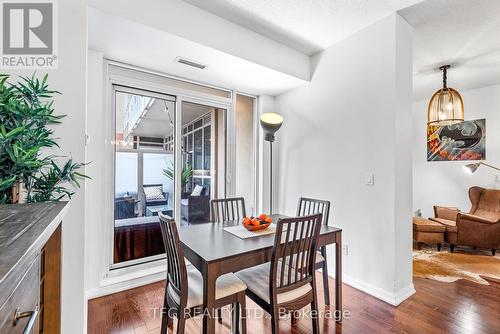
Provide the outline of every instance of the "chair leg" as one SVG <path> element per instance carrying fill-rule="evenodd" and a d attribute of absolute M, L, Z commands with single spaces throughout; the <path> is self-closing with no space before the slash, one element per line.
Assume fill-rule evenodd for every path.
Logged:
<path fill-rule="evenodd" d="M 421 250 L 421 242 L 417 242 L 417 249 L 420 250 Z"/>
<path fill-rule="evenodd" d="M 246 308 L 246 297 L 245 292 L 241 292 L 238 296 L 238 303 L 236 304 L 237 308 L 238 312 L 239 310 L 238 327 L 240 322 L 239 320 L 241 319 L 241 328 L 237 328 L 240 330 L 239 331 L 238 333 L 245 334 L 247 333 L 246 322 L 247 315 Z"/>
<path fill-rule="evenodd" d="M 279 334 L 279 316 L 278 307 L 276 306 L 272 306 L 273 309 L 272 310 L 273 314 L 271 316 L 271 324 L 272 334 Z"/>
<path fill-rule="evenodd" d="M 449 246 L 450 248 L 450 252 L 453 253 L 454 253 L 455 245 L 450 244 Z"/>
<path fill-rule="evenodd" d="M 492 249 L 492 256 L 495 256 L 496 252 L 496 249 Z"/>
<path fill-rule="evenodd" d="M 438 242 L 437 247 L 438 253 L 441 249 L 441 243 L 439 243 Z"/>
<path fill-rule="evenodd" d="M 327 263 L 326 256 L 326 252 L 325 252 L 324 256 L 323 269 L 322 267 L 323 281 L 324 303 L 329 306 L 330 304 L 330 296 L 329 283 L 329 279 Z"/>
<path fill-rule="evenodd" d="M 311 318 L 312 324 L 313 334 L 318 334 L 320 333 L 319 326 L 319 316 L 317 298 L 317 293 L 313 292 L 313 300 L 311 303 Z"/>
<path fill-rule="evenodd" d="M 177 334 L 184 334 L 185 330 L 185 323 L 186 319 L 184 315 L 184 311 L 182 310 L 181 309 L 178 313 L 177 318 L 178 318 L 177 329 Z"/>
<path fill-rule="evenodd" d="M 295 327 L 297 324 L 297 315 L 296 317 L 295 312 L 292 311 L 291 314 L 291 326 Z"/>
<path fill-rule="evenodd" d="M 167 299 L 167 289 L 165 289 L 164 302 L 162 312 L 162 313 L 161 334 L 165 334 L 168 333 L 168 327 L 172 327 L 173 323 L 173 319 L 171 317 L 170 307 L 169 307 Z"/>
<path fill-rule="evenodd" d="M 222 324 L 222 311 L 220 307 L 217 311 L 218 313 L 218 323 L 221 324 Z"/>

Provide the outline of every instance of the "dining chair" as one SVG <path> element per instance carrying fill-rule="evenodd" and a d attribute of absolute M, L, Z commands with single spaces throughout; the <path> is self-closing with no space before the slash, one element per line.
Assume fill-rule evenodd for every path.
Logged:
<path fill-rule="evenodd" d="M 310 304 L 312 309 L 311 316 L 313 334 L 319 333 L 318 309 L 314 263 L 317 250 L 318 241 L 322 218 L 322 214 L 278 219 L 271 262 L 245 269 L 236 273 L 237 277 L 247 285 L 247 295 L 262 308 L 271 315 L 272 334 L 279 334 L 279 317 L 284 311 L 288 313 L 297 311 Z M 294 267 L 287 264 L 287 259 L 294 259 Z M 293 268 L 307 268 L 307 270 L 296 270 Z"/>
<path fill-rule="evenodd" d="M 321 213 L 323 218 L 322 225 L 328 226 L 329 215 L 330 207 L 330 201 L 309 198 L 301 197 L 298 202 L 297 211 L 297 216 L 303 216 L 312 214 L 317 213 Z M 316 259 L 316 269 L 322 269 L 323 283 L 324 301 L 326 305 L 330 305 L 329 280 L 328 272 L 327 259 L 326 246 L 322 246 L 319 250 L 319 254 L 317 254 Z"/>
<path fill-rule="evenodd" d="M 174 220 L 160 212 L 159 216 L 161 231 L 166 253 L 167 265 L 167 275 L 162 316 L 161 333 L 166 334 L 169 326 L 173 323 L 173 314 L 177 317 L 178 321 L 177 328 L 177 334 L 184 334 L 186 318 L 205 314 L 202 308 L 203 302 L 203 278 L 201 274 L 195 267 L 190 264 L 186 266 L 182 249 L 180 243 L 177 226 Z M 215 308 L 219 309 L 226 305 L 231 304 L 233 313 L 233 325 L 236 333 L 246 334 L 246 310 L 245 295 L 246 285 L 232 273 L 231 273 L 220 276 L 217 280 L 216 285 L 216 294 Z M 241 320 L 241 332 L 239 326 L 240 318 Z"/>
<path fill-rule="evenodd" d="M 211 222 L 221 222 L 231 220 L 238 220 L 244 218 L 246 215 L 245 202 L 243 197 L 234 198 L 216 199 L 211 200 Z"/>
<path fill-rule="evenodd" d="M 210 201 L 211 213 L 211 222 L 218 223 L 230 220 L 238 220 L 243 218 L 246 216 L 244 198 L 240 197 L 235 198 L 214 199 Z M 221 309 L 218 312 L 218 322 L 222 324 L 222 318 Z"/>

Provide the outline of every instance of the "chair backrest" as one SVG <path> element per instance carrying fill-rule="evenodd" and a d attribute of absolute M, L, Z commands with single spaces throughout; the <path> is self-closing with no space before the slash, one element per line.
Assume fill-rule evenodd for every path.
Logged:
<path fill-rule="evenodd" d="M 302 216 L 314 214 L 321 213 L 323 218 L 323 224 L 328 225 L 329 214 L 330 208 L 330 202 L 325 200 L 314 199 L 310 198 L 300 197 L 298 202 L 297 211 L 297 216 Z"/>
<path fill-rule="evenodd" d="M 167 261 L 167 286 L 173 290 L 180 298 L 180 305 L 186 305 L 187 299 L 187 272 L 182 249 L 180 246 L 180 242 L 178 232 L 177 225 L 174 220 L 160 212 L 159 213 L 160 227 L 165 248 Z"/>
<path fill-rule="evenodd" d="M 277 228 L 271 261 L 270 284 L 269 282 L 271 301 L 275 301 L 278 294 L 298 288 L 313 281 L 315 270 L 315 258 L 317 251 L 318 240 L 322 222 L 322 213 L 317 214 L 290 218 L 279 219 L 277 223 Z M 304 268 L 301 270 L 295 270 L 292 268 Z"/>
<path fill-rule="evenodd" d="M 246 215 L 245 205 L 244 198 L 240 197 L 236 198 L 215 199 L 211 200 L 211 222 L 220 222 L 232 220 L 238 220 L 244 218 Z"/>
<path fill-rule="evenodd" d="M 500 218 L 500 190 L 496 189 L 486 189 L 478 186 L 469 188 L 469 195 L 472 206 L 469 213 L 483 218 L 495 220 Z"/>

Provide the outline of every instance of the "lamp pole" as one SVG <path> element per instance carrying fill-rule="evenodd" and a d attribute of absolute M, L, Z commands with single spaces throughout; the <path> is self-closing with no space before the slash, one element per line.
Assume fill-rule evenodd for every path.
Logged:
<path fill-rule="evenodd" d="M 480 162 L 479 164 L 489 167 L 496 170 L 500 171 L 500 168 L 498 168 L 494 166 L 487 164 L 483 162 Z"/>
<path fill-rule="evenodd" d="M 272 144 L 274 140 L 274 136 L 273 135 L 273 140 L 269 141 L 270 143 L 270 182 L 270 214 L 272 214 L 272 207 L 273 201 L 272 197 L 273 191 L 273 177 L 272 179 L 273 166 L 272 162 L 273 158 L 272 149 Z"/>

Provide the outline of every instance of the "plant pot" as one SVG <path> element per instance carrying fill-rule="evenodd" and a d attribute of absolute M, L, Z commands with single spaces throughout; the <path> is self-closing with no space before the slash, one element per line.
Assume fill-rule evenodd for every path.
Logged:
<path fill-rule="evenodd" d="M 22 204 L 26 203 L 27 197 L 27 193 L 25 187 L 24 182 L 20 180 L 18 180 L 13 184 L 12 189 L 12 201 L 10 201 L 14 204 Z"/>

